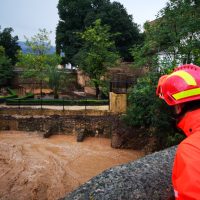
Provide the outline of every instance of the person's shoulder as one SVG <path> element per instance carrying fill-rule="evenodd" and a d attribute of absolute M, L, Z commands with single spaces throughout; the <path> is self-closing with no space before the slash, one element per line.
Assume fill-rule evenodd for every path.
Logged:
<path fill-rule="evenodd" d="M 189 155 L 195 152 L 197 153 L 198 152 L 200 156 L 200 131 L 197 132 L 191 135 L 185 139 L 178 145 L 177 152 L 182 151 L 180 152 L 185 153 Z"/>

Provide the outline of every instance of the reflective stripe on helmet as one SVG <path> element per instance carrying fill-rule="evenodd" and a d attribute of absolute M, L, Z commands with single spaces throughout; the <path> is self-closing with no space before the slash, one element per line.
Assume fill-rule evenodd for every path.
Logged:
<path fill-rule="evenodd" d="M 195 80 L 192 75 L 185 71 L 181 70 L 177 71 L 168 76 L 167 79 L 173 76 L 178 76 L 182 78 L 183 80 L 184 78 L 184 80 L 187 84 L 192 86 L 196 86 L 197 84 Z"/>
<path fill-rule="evenodd" d="M 176 100 L 178 100 L 189 97 L 193 96 L 198 95 L 200 94 L 200 88 L 194 88 L 196 89 L 192 89 L 180 92 L 172 95 Z"/>

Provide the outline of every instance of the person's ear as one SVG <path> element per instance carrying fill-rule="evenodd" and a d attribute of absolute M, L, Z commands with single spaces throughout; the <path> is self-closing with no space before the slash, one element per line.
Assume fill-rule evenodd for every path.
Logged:
<path fill-rule="evenodd" d="M 176 115 L 177 114 L 180 114 L 182 110 L 183 106 L 182 104 L 178 104 L 174 106 L 175 110 Z"/>

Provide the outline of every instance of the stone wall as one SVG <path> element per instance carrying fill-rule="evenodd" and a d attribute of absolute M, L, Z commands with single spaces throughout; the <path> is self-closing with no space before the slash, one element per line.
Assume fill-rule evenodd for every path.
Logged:
<path fill-rule="evenodd" d="M 8 115 L 31 116 L 50 116 L 54 115 L 67 116 L 72 116 L 76 115 L 81 116 L 98 116 L 115 115 L 107 110 L 98 110 L 90 109 L 88 108 L 93 106 L 87 106 L 86 108 L 88 109 L 78 110 L 67 110 L 66 106 L 65 109 L 65 110 L 45 109 L 45 108 L 42 109 L 38 108 L 40 109 L 29 107 L 21 107 L 19 110 L 19 108 L 15 106 L 16 107 L 1 107 L 0 111 L 0 115 Z M 60 107 L 62 107 L 61 105 Z M 99 105 L 98 107 L 100 107 Z"/>
<path fill-rule="evenodd" d="M 138 160 L 109 169 L 105 171 L 99 175 L 93 178 L 63 199 L 61 200 L 89 200 L 93 199 L 98 200 L 161 200 L 166 200 L 173 199 L 173 190 L 171 180 L 172 168 L 176 147 L 173 147 L 147 156 Z"/>
<path fill-rule="evenodd" d="M 30 131 L 36 131 L 43 134 L 51 130 L 54 130 L 52 134 L 76 134 L 84 130 L 89 133 L 88 136 L 95 136 L 111 138 L 111 146 L 114 148 L 119 148 L 144 149 L 148 152 L 152 151 L 154 147 L 154 143 L 152 142 L 152 138 L 148 138 L 146 134 L 145 135 L 145 130 L 127 127 L 121 118 L 121 115 L 118 115 L 104 111 L 97 111 L 87 110 L 86 112 L 82 111 L 63 111 L 32 109 L 10 109 L 2 109 L 0 112 L 0 130 L 7 130 Z M 148 143 L 148 149 L 146 148 Z"/>
<path fill-rule="evenodd" d="M 76 131 L 83 129 L 87 129 L 91 134 L 92 136 L 99 135 L 103 136 L 104 137 L 109 137 L 111 136 L 112 128 L 112 121 L 114 120 L 115 116 L 106 116 L 108 117 L 102 116 L 72 116 L 74 115 L 66 116 L 53 115 L 51 116 L 26 116 L 12 115 L 14 116 L 8 115 L 0 115 L 0 130 L 7 130 L 30 131 L 45 132 L 47 131 L 54 126 L 57 131 L 57 133 L 68 134 L 72 134 Z"/>

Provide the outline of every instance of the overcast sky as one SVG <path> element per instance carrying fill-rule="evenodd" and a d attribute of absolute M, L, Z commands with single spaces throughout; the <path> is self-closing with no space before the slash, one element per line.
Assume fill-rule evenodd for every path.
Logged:
<path fill-rule="evenodd" d="M 57 8 L 58 0 L 0 0 L 0 24 L 1 28 L 10 27 L 14 28 L 14 35 L 19 35 L 19 40 L 24 41 L 24 35 L 29 38 L 38 32 L 38 28 L 45 28 L 49 31 L 53 31 L 50 37 L 53 45 L 55 44 L 55 30 L 59 19 L 58 14 Z M 148 20 L 150 21 L 156 18 L 158 11 L 164 7 L 167 1 L 168 0 L 115 0 L 124 5 L 127 10 L 127 12 L 133 16 L 134 22 L 142 26 L 143 26 L 144 22 Z"/>

